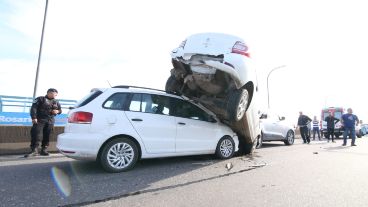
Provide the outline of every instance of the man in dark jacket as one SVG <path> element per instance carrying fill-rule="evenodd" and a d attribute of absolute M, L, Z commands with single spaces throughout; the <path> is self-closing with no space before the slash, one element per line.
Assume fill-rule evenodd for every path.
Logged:
<path fill-rule="evenodd" d="M 301 136 L 303 140 L 303 143 L 310 143 L 310 138 L 308 134 L 308 126 L 311 121 L 312 121 L 309 117 L 305 115 L 300 111 L 299 114 L 300 114 L 298 120 L 298 124 L 297 124 L 299 128 Z"/>
<path fill-rule="evenodd" d="M 54 126 L 55 121 L 54 117 L 58 114 L 62 113 L 61 107 L 59 103 L 55 98 L 58 94 L 57 90 L 53 88 L 49 88 L 46 96 L 41 96 L 36 98 L 33 103 L 30 112 L 31 117 L 33 125 L 31 129 L 31 145 L 30 143 L 31 153 L 24 156 L 26 157 L 38 155 L 38 148 L 40 139 L 40 135 L 42 132 L 43 136 L 40 155 L 48 156 L 47 148 L 49 144 L 49 138 Z"/>
<path fill-rule="evenodd" d="M 334 132 L 335 124 L 339 121 L 340 121 L 339 119 L 335 118 L 332 112 L 329 112 L 329 116 L 326 117 L 324 121 L 328 122 L 327 123 L 327 138 L 329 143 L 330 139 L 330 135 L 333 143 L 334 141 L 335 143 L 334 139 Z"/>

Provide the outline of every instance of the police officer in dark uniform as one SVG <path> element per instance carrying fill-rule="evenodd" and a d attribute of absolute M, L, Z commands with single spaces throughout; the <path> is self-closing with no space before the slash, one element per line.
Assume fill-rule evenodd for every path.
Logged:
<path fill-rule="evenodd" d="M 303 143 L 310 143 L 310 138 L 308 134 L 308 127 L 309 123 L 313 120 L 308 117 L 309 116 L 303 115 L 302 111 L 300 111 L 299 114 L 300 114 L 298 120 L 298 125 L 302 139 L 303 139 Z"/>
<path fill-rule="evenodd" d="M 34 156 L 38 155 L 38 149 L 40 138 L 42 132 L 43 136 L 40 155 L 48 156 L 47 148 L 49 144 L 49 138 L 54 126 L 55 119 L 53 118 L 58 114 L 62 113 L 61 107 L 59 103 L 55 98 L 58 94 L 57 90 L 53 88 L 47 89 L 47 95 L 43 96 L 37 97 L 34 101 L 31 108 L 30 113 L 32 120 L 33 125 L 31 131 L 31 144 L 30 146 L 31 150 L 30 154 L 25 155 L 25 157 Z"/>

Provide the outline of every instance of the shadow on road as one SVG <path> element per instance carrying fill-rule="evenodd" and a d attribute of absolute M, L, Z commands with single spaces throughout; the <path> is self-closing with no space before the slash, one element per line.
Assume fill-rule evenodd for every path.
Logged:
<path fill-rule="evenodd" d="M 69 161 L 29 164 L 30 163 L 0 167 L 1 183 L 5 183 L 0 188 L 1 195 L 0 202 L 6 206 L 19 206 L 31 204 L 35 206 L 70 206 L 79 205 L 85 203 L 94 203 L 107 198 L 122 197 L 130 195 L 148 188 L 157 182 L 175 177 L 186 173 L 192 171 L 221 162 L 221 160 L 215 159 L 213 156 L 205 155 L 203 156 L 196 156 L 180 157 L 160 159 L 148 159 L 139 161 L 133 169 L 127 172 L 119 173 L 105 173 L 97 162 L 81 161 Z"/>
<path fill-rule="evenodd" d="M 283 142 L 279 141 L 281 142 L 263 142 L 261 148 L 261 149 L 263 148 L 278 147 L 285 146 L 283 147 L 288 147 L 290 146 L 286 146 Z"/>

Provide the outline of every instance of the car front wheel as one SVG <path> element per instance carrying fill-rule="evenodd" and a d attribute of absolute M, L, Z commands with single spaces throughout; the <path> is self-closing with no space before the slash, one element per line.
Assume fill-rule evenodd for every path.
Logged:
<path fill-rule="evenodd" d="M 287 145 L 292 145 L 294 143 L 294 139 L 295 137 L 293 131 L 289 130 L 287 133 L 286 138 L 287 139 L 283 142 Z"/>
<path fill-rule="evenodd" d="M 126 171 L 134 167 L 138 159 L 138 147 L 134 142 L 127 138 L 119 138 L 111 141 L 106 144 L 103 149 L 100 158 L 100 162 L 102 166 L 106 171 L 111 172 L 121 172 Z"/>
<path fill-rule="evenodd" d="M 234 154 L 235 148 L 235 144 L 232 138 L 227 136 L 220 139 L 220 140 L 217 145 L 216 152 L 216 156 L 221 159 L 226 159 L 231 158 Z"/>

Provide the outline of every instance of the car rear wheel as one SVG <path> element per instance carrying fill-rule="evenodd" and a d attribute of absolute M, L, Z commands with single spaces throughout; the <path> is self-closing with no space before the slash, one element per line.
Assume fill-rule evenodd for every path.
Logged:
<path fill-rule="evenodd" d="M 127 138 L 119 138 L 111 141 L 106 144 L 103 149 L 100 158 L 100 162 L 102 166 L 106 171 L 111 172 L 119 172 L 126 171 L 134 167 L 138 159 L 138 148 L 136 144 L 131 140 Z"/>
<path fill-rule="evenodd" d="M 220 139 L 220 140 L 217 145 L 216 152 L 216 156 L 221 159 L 226 159 L 231 158 L 234 154 L 235 148 L 235 144 L 232 138 L 227 136 Z"/>
<path fill-rule="evenodd" d="M 287 133 L 286 138 L 287 139 L 283 142 L 287 145 L 292 145 L 294 142 L 295 137 L 293 131 L 289 130 Z"/>
<path fill-rule="evenodd" d="M 227 110 L 230 118 L 230 121 L 237 121 L 241 120 L 245 113 L 247 109 L 249 101 L 249 94 L 247 90 L 245 89 L 241 89 L 231 92 L 228 98 Z"/>

